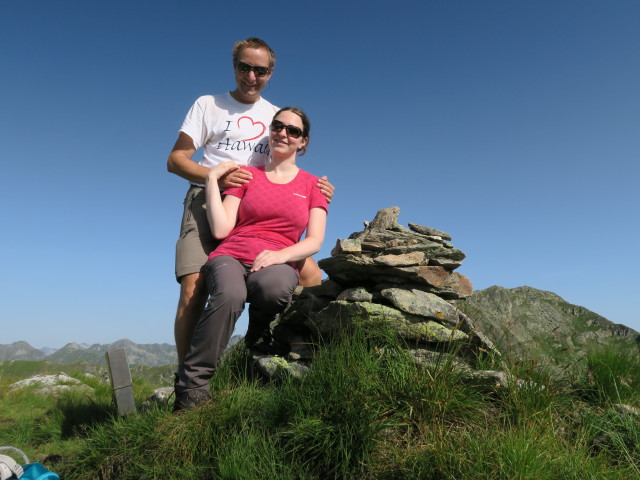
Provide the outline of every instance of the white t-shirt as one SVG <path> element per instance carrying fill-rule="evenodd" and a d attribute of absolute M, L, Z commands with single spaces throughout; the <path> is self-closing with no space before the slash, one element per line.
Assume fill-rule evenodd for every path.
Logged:
<path fill-rule="evenodd" d="M 270 149 L 268 144 L 269 126 L 278 108 L 263 98 L 253 104 L 244 104 L 237 101 L 228 92 L 220 95 L 208 95 L 198 98 L 187 114 L 180 130 L 192 138 L 196 149 L 204 147 L 203 157 L 198 163 L 210 168 L 222 162 L 230 160 L 242 165 L 251 166 L 262 166 L 268 161 Z"/>

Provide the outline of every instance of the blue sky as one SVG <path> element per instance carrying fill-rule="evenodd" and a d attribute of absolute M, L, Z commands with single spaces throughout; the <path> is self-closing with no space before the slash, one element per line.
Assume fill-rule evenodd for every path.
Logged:
<path fill-rule="evenodd" d="M 223 8 L 211 1 L 5 2 L 0 7 L 0 143 L 2 147 L 0 209 L 3 227 L 0 237 L 0 345 L 24 339 L 35 347 L 59 347 L 69 342 L 108 343 L 124 337 L 139 343 L 173 343 L 173 321 L 179 288 L 173 276 L 173 257 L 186 181 L 166 172 L 166 159 L 188 108 L 198 96 L 234 89 L 230 52 L 234 41 L 250 36 L 263 37 L 277 52 L 276 70 L 263 95 L 276 105 L 296 105 L 308 112 L 313 126 L 309 152 L 298 164 L 316 175 L 328 175 L 337 190 L 331 206 L 325 245 L 316 258 L 327 257 L 336 240 L 357 231 L 383 207 L 399 206 L 401 224 L 412 222 L 447 231 L 467 257 L 459 271 L 469 277 L 476 288 L 529 286 L 554 292 L 611 320 L 640 330 L 640 281 L 638 276 L 640 111 L 640 3 L 633 1 L 419 1 L 227 2 Z M 237 328 L 241 334 L 247 323 L 244 317 Z"/>

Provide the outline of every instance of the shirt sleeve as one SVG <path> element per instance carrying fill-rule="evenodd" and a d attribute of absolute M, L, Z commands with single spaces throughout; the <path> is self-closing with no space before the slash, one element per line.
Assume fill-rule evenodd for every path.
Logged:
<path fill-rule="evenodd" d="M 248 184 L 244 184 L 240 187 L 231 187 L 221 192 L 221 195 L 231 195 L 237 197 L 241 199 L 243 198 L 246 192 Z M 243 169 L 250 171 L 250 169 L 246 167 L 242 166 Z"/>
<path fill-rule="evenodd" d="M 192 138 L 196 150 L 202 147 L 207 142 L 208 134 L 206 127 L 205 117 L 207 106 L 206 97 L 203 96 L 197 99 L 188 112 L 179 131 L 183 132 Z"/>
<path fill-rule="evenodd" d="M 317 185 L 318 178 L 314 177 L 313 176 L 311 190 L 310 194 L 309 209 L 316 208 L 318 207 L 324 209 L 328 214 L 328 204 L 327 199 L 320 189 Z"/>

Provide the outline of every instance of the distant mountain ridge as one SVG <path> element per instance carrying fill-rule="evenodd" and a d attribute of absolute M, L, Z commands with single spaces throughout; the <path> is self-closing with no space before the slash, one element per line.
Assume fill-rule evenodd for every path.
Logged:
<path fill-rule="evenodd" d="M 33 347 L 25 341 L 20 341 L 9 344 L 0 345 L 0 361 L 27 360 L 37 361 L 45 359 L 46 355 L 44 352 Z"/>
<path fill-rule="evenodd" d="M 127 358 L 130 365 L 163 366 L 177 363 L 176 345 L 165 344 L 137 344 L 127 339 L 121 339 L 109 344 L 94 344 L 88 347 L 84 347 L 74 342 L 70 343 L 48 355 L 44 352 L 33 347 L 25 341 L 14 342 L 10 344 L 0 345 L 0 362 L 5 361 L 25 360 L 38 361 L 48 361 L 52 363 L 65 364 L 83 361 L 87 363 L 100 365 L 105 363 L 105 353 L 109 350 L 120 348 L 125 348 L 127 352 Z"/>

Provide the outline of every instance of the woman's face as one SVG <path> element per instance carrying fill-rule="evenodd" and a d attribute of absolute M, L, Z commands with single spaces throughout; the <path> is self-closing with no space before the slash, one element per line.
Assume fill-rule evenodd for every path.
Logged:
<path fill-rule="evenodd" d="M 293 155 L 307 144 L 308 138 L 301 134 L 296 138 L 297 134 L 302 132 L 304 127 L 302 120 L 298 115 L 290 111 L 283 111 L 273 119 L 270 129 L 270 137 L 269 142 L 272 155 L 276 154 L 280 156 L 285 157 Z"/>

